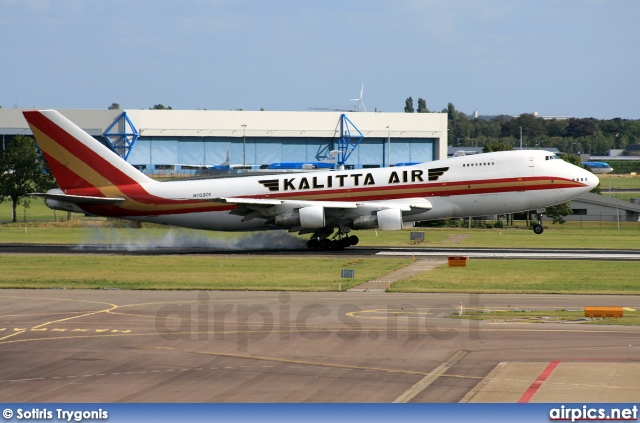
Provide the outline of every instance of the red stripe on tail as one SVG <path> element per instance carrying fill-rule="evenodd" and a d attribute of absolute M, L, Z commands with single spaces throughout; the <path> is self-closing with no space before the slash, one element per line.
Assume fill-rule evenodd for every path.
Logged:
<path fill-rule="evenodd" d="M 86 134 L 88 142 L 93 148 L 89 147 L 70 134 L 40 111 L 27 111 L 22 112 L 30 126 L 41 132 L 62 148 L 57 153 L 63 154 L 66 164 L 50 160 L 54 152 L 46 150 L 40 142 L 38 143 L 45 154 L 48 162 L 61 189 L 90 188 L 105 184 L 97 181 L 90 181 L 91 175 L 83 175 L 82 170 L 78 168 L 80 163 L 84 163 L 95 171 L 112 185 L 124 185 L 141 183 L 125 173 L 117 166 L 105 159 L 109 155 L 113 155 L 112 159 L 123 166 L 130 167 L 128 163 L 100 143 L 88 134 Z M 147 179 L 141 173 L 141 178 Z M 76 125 L 68 121 L 72 125 Z"/>

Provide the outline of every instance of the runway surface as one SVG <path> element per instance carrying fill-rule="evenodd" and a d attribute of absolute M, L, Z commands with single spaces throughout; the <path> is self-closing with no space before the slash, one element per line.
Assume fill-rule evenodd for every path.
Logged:
<path fill-rule="evenodd" d="M 362 256 L 396 255 L 444 257 L 454 255 L 463 255 L 473 258 L 483 259 L 496 258 L 513 259 L 517 258 L 528 259 L 596 260 L 640 260 L 640 250 L 576 249 L 539 248 L 535 249 L 493 248 L 466 248 L 396 247 L 352 247 L 339 251 L 328 251 L 305 249 L 294 250 L 274 249 L 238 249 L 204 248 L 137 247 L 129 244 L 117 245 L 103 245 L 97 244 L 80 246 L 64 244 L 0 244 L 0 254 L 112 254 L 145 255 L 178 254 L 182 255 L 195 254 L 223 255 L 230 254 L 273 255 L 320 255 L 337 256 L 341 255 Z"/>
<path fill-rule="evenodd" d="M 390 402 L 399 401 L 422 402 L 496 401 L 517 402 L 529 391 L 528 401 L 580 401 L 585 392 L 601 392 L 600 400 L 640 398 L 640 328 L 563 323 L 468 322 L 447 317 L 463 308 L 578 309 L 588 305 L 615 305 L 640 308 L 640 296 L 489 295 L 464 294 L 332 293 L 31 290 L 1 290 L 0 295 L 0 397 L 6 402 Z M 539 391 L 528 390 L 545 370 L 549 378 Z"/>

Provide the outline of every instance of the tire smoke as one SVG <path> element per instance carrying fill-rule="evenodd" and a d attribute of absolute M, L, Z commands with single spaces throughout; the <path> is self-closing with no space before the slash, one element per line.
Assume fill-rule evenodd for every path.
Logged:
<path fill-rule="evenodd" d="M 211 238 L 205 235 L 178 229 L 171 229 L 167 232 L 156 234 L 135 231 L 124 231 L 120 229 L 106 228 L 94 228 L 89 240 L 79 244 L 76 248 L 81 250 L 85 249 L 115 251 L 138 251 L 184 249 L 235 250 L 293 250 L 306 248 L 306 241 L 283 230 L 259 232 L 255 232 L 235 237 L 225 238 Z"/>

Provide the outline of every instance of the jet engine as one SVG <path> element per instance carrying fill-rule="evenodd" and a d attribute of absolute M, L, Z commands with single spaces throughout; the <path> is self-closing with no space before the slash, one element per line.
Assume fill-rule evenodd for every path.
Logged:
<path fill-rule="evenodd" d="M 382 230 L 397 230 L 402 229 L 403 223 L 402 214 L 401 210 L 392 208 L 393 209 L 386 209 L 378 211 L 374 215 L 364 216 L 359 216 L 353 220 L 353 229 L 369 229 L 378 228 Z"/>
<path fill-rule="evenodd" d="M 324 206 L 310 206 L 308 207 L 301 208 L 292 213 L 283 213 L 275 216 L 275 224 L 284 227 L 288 227 L 299 226 L 303 228 L 309 228 L 313 229 L 317 228 L 321 228 L 325 226 L 325 221 Z"/>

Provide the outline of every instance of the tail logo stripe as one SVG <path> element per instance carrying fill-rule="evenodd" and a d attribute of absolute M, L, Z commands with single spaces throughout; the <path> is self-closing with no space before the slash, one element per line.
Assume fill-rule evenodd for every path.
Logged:
<path fill-rule="evenodd" d="M 43 151 L 44 151 L 78 175 L 82 175 L 85 180 L 94 186 L 109 185 L 121 185 L 145 182 L 152 182 L 149 178 L 141 174 L 122 159 L 118 157 L 96 140 L 81 130 L 76 134 L 79 129 L 65 118 L 57 113 L 49 116 L 42 112 L 34 111 L 24 113 Z M 84 176 L 87 169 L 97 169 L 94 174 L 100 173 L 101 177 L 97 180 Z M 36 131 L 41 135 L 37 136 Z M 107 181 L 106 185 L 103 181 Z"/>

